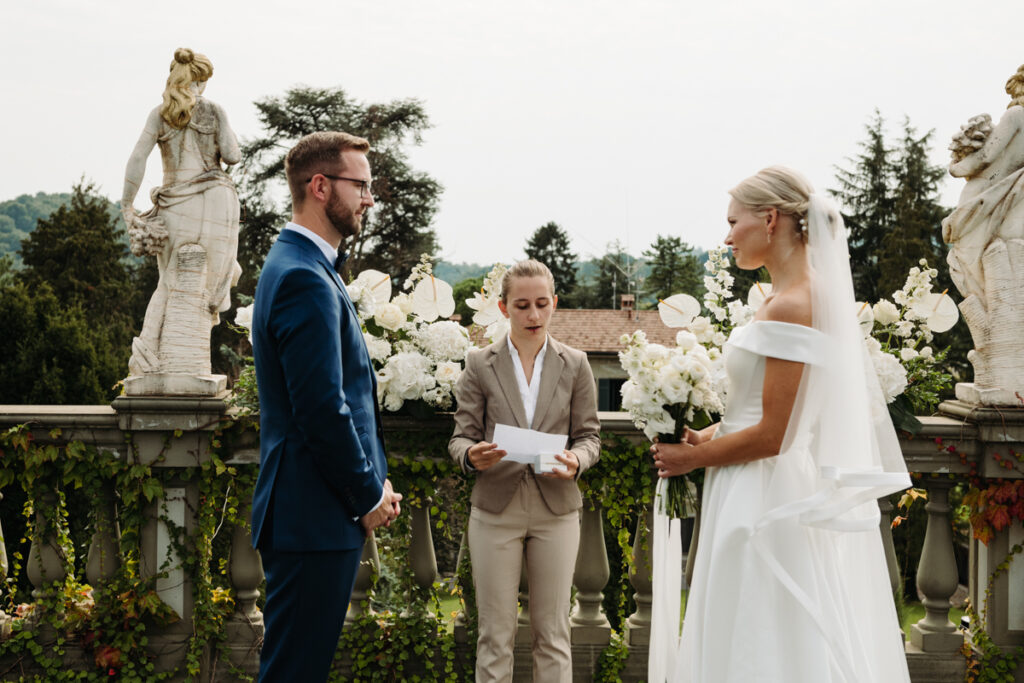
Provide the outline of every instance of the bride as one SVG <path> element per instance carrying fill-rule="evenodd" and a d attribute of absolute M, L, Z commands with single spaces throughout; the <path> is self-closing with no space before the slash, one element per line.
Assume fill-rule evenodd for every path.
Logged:
<path fill-rule="evenodd" d="M 679 555 L 664 550 L 655 557 L 655 605 L 649 677 L 651 681 L 828 683 L 902 682 L 910 681 L 880 537 L 877 498 L 909 487 L 910 480 L 857 324 L 845 229 L 833 202 L 814 192 L 802 175 L 783 167 L 769 167 L 730 190 L 728 244 L 740 269 L 768 268 L 773 291 L 752 322 L 734 331 L 724 349 L 730 396 L 722 422 L 698 432 L 688 431 L 682 444 L 654 444 L 650 450 L 662 479 L 706 467 L 700 535 L 681 637 L 678 644 Z M 663 535 L 677 523 L 655 518 L 655 545 L 673 546 Z"/>

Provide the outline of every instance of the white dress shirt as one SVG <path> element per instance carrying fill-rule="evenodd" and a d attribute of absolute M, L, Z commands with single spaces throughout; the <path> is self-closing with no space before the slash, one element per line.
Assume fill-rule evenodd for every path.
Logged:
<path fill-rule="evenodd" d="M 528 382 L 517 350 L 512 341 L 511 334 L 508 338 L 508 346 L 512 359 L 520 395 L 522 399 L 528 428 L 532 425 L 538 398 L 540 386 L 540 380 L 544 359 L 548 345 L 547 336 L 541 349 L 535 358 L 531 380 Z"/>
<path fill-rule="evenodd" d="M 334 248 L 319 235 L 305 227 L 292 222 L 287 222 L 283 229 L 292 230 L 311 240 L 324 254 L 333 267 L 338 257 L 338 250 Z"/>

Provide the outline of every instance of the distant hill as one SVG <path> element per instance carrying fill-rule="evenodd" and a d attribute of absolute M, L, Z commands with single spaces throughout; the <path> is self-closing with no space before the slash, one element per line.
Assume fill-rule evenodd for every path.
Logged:
<path fill-rule="evenodd" d="M 468 278 L 473 278 L 485 275 L 491 270 L 494 264 L 481 265 L 473 263 L 451 263 L 440 259 L 433 268 L 433 272 L 436 277 L 454 286 L 456 284 Z"/>
<path fill-rule="evenodd" d="M 20 267 L 22 262 L 20 253 L 21 243 L 34 229 L 38 220 L 47 218 L 61 206 L 70 202 L 71 193 L 49 193 L 39 192 L 34 195 L 24 194 L 14 199 L 0 202 L 0 255 L 13 254 L 16 267 Z M 120 215 L 119 205 L 108 200 L 110 215 L 118 218 L 120 230 L 124 231 L 125 227 Z M 125 232 L 123 239 L 127 245 L 127 236 Z"/>

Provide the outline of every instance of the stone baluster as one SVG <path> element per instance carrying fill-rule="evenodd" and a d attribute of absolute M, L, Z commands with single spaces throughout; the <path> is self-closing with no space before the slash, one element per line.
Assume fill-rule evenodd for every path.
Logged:
<path fill-rule="evenodd" d="M 892 514 L 894 507 L 887 497 L 877 499 L 880 511 L 880 521 L 879 525 L 890 583 L 893 592 L 903 589 L 892 534 Z"/>
<path fill-rule="evenodd" d="M 910 635 L 911 643 L 925 652 L 955 652 L 963 645 L 963 638 L 949 618 L 950 599 L 958 587 L 958 576 L 954 553 L 948 494 L 955 482 L 944 477 L 925 479 L 928 500 L 925 509 L 928 514 L 926 532 L 917 575 L 917 586 L 922 595 L 926 614 L 922 620 L 912 626 Z"/>
<path fill-rule="evenodd" d="M 466 531 L 462 535 L 456 562 L 456 580 L 459 584 L 463 596 L 467 595 L 473 588 L 471 579 L 469 579 L 469 584 L 464 583 L 461 578 L 463 570 L 464 564 L 467 560 L 468 554 L 468 544 Z M 468 620 L 465 600 L 460 601 L 460 608 L 453 622 L 453 630 L 456 642 L 461 643 L 468 642 Z"/>
<path fill-rule="evenodd" d="M 573 578 L 576 589 L 576 599 L 571 615 L 573 642 L 599 645 L 608 643 L 610 638 L 610 624 L 602 607 L 603 591 L 610 577 L 610 571 L 603 529 L 603 513 L 599 504 L 594 504 L 593 509 L 586 503 L 581 512 L 580 541 Z"/>
<path fill-rule="evenodd" d="M 429 501 L 425 501 L 423 507 L 411 507 L 411 535 L 409 551 L 411 568 L 415 585 L 423 595 L 429 595 L 433 585 L 438 579 L 437 563 L 432 536 L 431 521 L 428 507 Z M 403 616 L 412 616 L 411 607 L 419 601 L 411 600 L 407 609 L 403 611 Z"/>
<path fill-rule="evenodd" d="M 38 599 L 44 595 L 45 587 L 54 582 L 63 581 L 67 574 L 66 558 L 57 541 L 57 529 L 50 527 L 42 510 L 55 510 L 57 498 L 56 493 L 47 493 L 34 502 L 36 511 L 35 518 L 36 529 L 45 529 L 45 535 L 41 539 L 35 533 L 30 547 L 26 569 L 27 576 L 34 588 L 32 592 L 33 597 Z"/>
<path fill-rule="evenodd" d="M 627 619 L 626 632 L 626 641 L 629 646 L 649 646 L 653 596 L 652 568 L 653 564 L 653 538 L 649 531 L 653 526 L 653 506 L 639 517 L 633 546 L 632 563 L 629 574 L 629 580 L 635 591 L 634 598 L 636 609 Z"/>
<path fill-rule="evenodd" d="M 232 535 L 229 571 L 235 597 L 235 610 L 231 618 L 234 621 L 254 625 L 262 625 L 262 615 L 256 604 L 259 594 L 259 586 L 265 578 L 259 553 L 252 547 L 251 530 L 249 523 L 240 523 L 235 525 Z"/>
<path fill-rule="evenodd" d="M 235 610 L 224 626 L 226 653 L 231 664 L 255 678 L 258 673 L 258 648 L 264 633 L 263 615 L 256 605 L 260 585 L 265 578 L 259 553 L 251 546 L 251 518 L 245 522 L 236 524 L 232 530 L 229 574 L 235 597 Z"/>
<path fill-rule="evenodd" d="M 113 577 L 121 565 L 118 540 L 120 535 L 113 498 L 108 487 L 104 487 L 103 495 L 97 501 L 94 513 L 95 525 L 87 556 L 86 577 L 90 585 L 95 587 Z"/>
<path fill-rule="evenodd" d="M 371 534 L 364 543 L 360 565 L 355 578 L 354 587 L 345 620 L 346 626 L 365 614 L 372 614 L 373 610 L 369 607 L 369 598 L 375 576 L 379 568 L 379 558 L 374 536 Z"/>

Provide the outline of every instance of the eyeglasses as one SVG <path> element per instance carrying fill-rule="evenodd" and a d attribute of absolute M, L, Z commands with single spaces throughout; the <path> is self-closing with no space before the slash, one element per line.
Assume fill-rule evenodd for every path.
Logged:
<path fill-rule="evenodd" d="M 318 174 L 333 180 L 344 180 L 360 184 L 360 199 L 365 198 L 367 194 L 372 194 L 371 181 L 360 179 L 337 176 L 325 173 Z M 311 177 L 306 183 L 310 182 L 313 178 Z"/>

